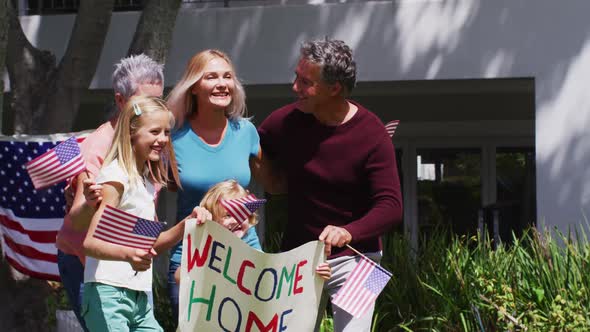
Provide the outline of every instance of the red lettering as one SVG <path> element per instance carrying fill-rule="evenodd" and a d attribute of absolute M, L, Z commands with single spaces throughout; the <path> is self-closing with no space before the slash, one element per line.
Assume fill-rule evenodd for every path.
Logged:
<path fill-rule="evenodd" d="M 252 294 L 250 290 L 244 287 L 243 282 L 243 277 L 245 272 L 245 268 L 248 267 L 254 268 L 255 267 L 254 263 L 248 260 L 244 260 L 241 265 L 239 271 L 237 278 L 237 283 L 238 287 L 241 291 L 247 295 L 251 295 Z"/>
<path fill-rule="evenodd" d="M 248 315 L 247 322 L 245 330 L 246 332 L 250 332 L 252 328 L 252 325 L 255 324 L 259 331 L 264 332 L 271 331 L 276 332 L 277 330 L 278 316 L 279 315 L 275 314 L 272 319 L 268 324 L 269 325 L 264 325 L 263 323 L 257 316 L 254 312 L 250 311 Z"/>
<path fill-rule="evenodd" d="M 298 294 L 303 292 L 303 287 L 297 287 L 299 281 L 302 280 L 303 276 L 300 273 L 300 267 L 303 267 L 306 263 L 307 265 L 307 260 L 302 260 L 297 264 L 296 271 L 295 280 L 293 286 L 293 294 Z"/>
<path fill-rule="evenodd" d="M 187 267 L 189 272 L 191 271 L 195 264 L 199 267 L 203 266 L 207 259 L 212 240 L 212 236 L 208 234 L 207 240 L 200 255 L 198 250 L 195 247 L 194 254 L 192 248 L 192 243 L 191 234 L 189 234 L 187 239 L 188 245 L 187 252 L 188 262 Z"/>

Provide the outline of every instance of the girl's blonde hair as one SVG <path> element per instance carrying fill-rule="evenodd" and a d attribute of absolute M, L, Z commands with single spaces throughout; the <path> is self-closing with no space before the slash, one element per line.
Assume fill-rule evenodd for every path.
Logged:
<path fill-rule="evenodd" d="M 249 193 L 235 180 L 225 180 L 227 181 L 220 182 L 210 188 L 206 193 L 200 203 L 200 206 L 210 211 L 215 222 L 225 215 L 225 209 L 220 203 L 220 199 L 233 199 L 246 197 Z M 248 219 L 249 224 L 253 226 L 257 224 L 257 214 L 253 213 Z"/>
<path fill-rule="evenodd" d="M 112 143 L 105 159 L 103 165 L 107 165 L 116 159 L 120 167 L 125 170 L 129 177 L 132 186 L 142 179 L 145 170 L 138 170 L 132 143 L 132 137 L 141 126 L 141 118 L 150 113 L 157 112 L 166 112 L 169 116 L 170 126 L 174 127 L 174 117 L 166 106 L 164 101 L 156 97 L 135 96 L 130 99 L 119 114 Z M 147 161 L 146 165 L 152 181 L 160 184 L 164 186 L 170 181 L 174 181 L 178 186 L 180 184 L 175 157 L 171 140 L 163 149 L 161 153 L 159 161 Z"/>
<path fill-rule="evenodd" d="M 233 73 L 232 77 L 234 81 L 235 87 L 232 94 L 232 100 L 229 106 L 225 110 L 225 115 L 230 121 L 237 122 L 243 117 L 246 111 L 245 96 L 244 88 L 238 79 L 235 73 L 235 68 L 228 55 L 219 50 L 209 49 L 198 53 L 191 58 L 181 79 L 175 86 L 167 98 L 167 104 L 174 115 L 177 127 L 181 127 L 188 116 L 194 112 L 198 112 L 196 97 L 191 93 L 192 88 L 203 76 L 206 65 L 212 60 L 216 58 L 222 59 L 228 63 Z"/>

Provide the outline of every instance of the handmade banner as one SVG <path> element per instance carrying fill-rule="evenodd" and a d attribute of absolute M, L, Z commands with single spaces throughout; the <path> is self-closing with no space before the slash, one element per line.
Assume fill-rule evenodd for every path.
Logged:
<path fill-rule="evenodd" d="M 312 331 L 315 323 L 323 285 L 323 280 L 314 273 L 317 265 L 325 260 L 323 243 L 317 241 L 308 243 L 290 251 L 278 254 L 265 254 L 250 247 L 229 231 L 216 223 L 211 221 L 197 226 L 194 219 L 186 222 L 183 243 L 179 308 L 179 331 L 188 331 Z"/>

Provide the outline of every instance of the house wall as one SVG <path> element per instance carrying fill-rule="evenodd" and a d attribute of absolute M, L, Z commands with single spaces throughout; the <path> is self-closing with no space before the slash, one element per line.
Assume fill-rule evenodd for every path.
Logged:
<path fill-rule="evenodd" d="M 306 39 L 327 36 L 343 39 L 355 50 L 359 71 L 359 81 L 384 81 L 529 77 L 534 78 L 535 102 L 535 130 L 538 218 L 540 222 L 566 230 L 571 224 L 580 225 L 590 204 L 590 153 L 590 133 L 586 129 L 590 123 L 590 93 L 586 93 L 590 75 L 590 22 L 587 17 L 590 7 L 590 2 L 582 0 L 564 2 L 548 0 L 479 0 L 416 1 L 402 0 L 339 4 L 240 7 L 236 8 L 183 9 L 176 22 L 173 43 L 166 66 L 167 86 L 178 80 L 190 55 L 206 48 L 218 48 L 230 53 L 244 82 L 249 85 L 290 83 L 299 44 Z M 138 13 L 115 13 L 92 87 L 96 89 L 109 89 L 113 63 L 125 55 L 138 19 Z M 24 16 L 21 20 L 34 44 L 51 50 L 60 56 L 65 48 L 74 16 Z"/>

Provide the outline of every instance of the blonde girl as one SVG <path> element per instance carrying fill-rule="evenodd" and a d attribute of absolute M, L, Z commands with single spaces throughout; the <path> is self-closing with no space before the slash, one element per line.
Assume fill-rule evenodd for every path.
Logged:
<path fill-rule="evenodd" d="M 168 182 L 179 183 L 173 148 L 170 142 L 170 131 L 174 124 L 174 117 L 162 100 L 154 97 L 132 97 L 119 115 L 112 144 L 95 183 L 102 185 L 100 202 L 97 211 L 91 219 L 88 232 L 83 245 L 86 256 L 86 262 L 84 274 L 84 295 L 81 313 L 90 331 L 111 331 L 115 329 L 123 331 L 163 331 L 154 316 L 146 294 L 152 287 L 152 274 L 151 267 L 152 259 L 157 253 L 170 247 L 183 237 L 184 220 L 160 235 L 150 252 L 105 242 L 93 236 L 101 215 L 107 204 L 144 219 L 155 220 L 156 216 L 154 202 L 158 187 L 165 186 Z"/>
<path fill-rule="evenodd" d="M 204 196 L 200 203 L 200 207 L 209 211 L 212 216 L 212 220 L 218 223 L 236 235 L 253 248 L 260 250 L 260 245 L 257 237 L 254 238 L 251 233 L 258 221 L 256 213 L 252 214 L 247 221 L 240 222 L 234 219 L 221 203 L 220 205 L 221 200 L 226 200 L 243 198 L 249 195 L 249 192 L 242 187 L 236 180 L 227 180 L 217 184 L 210 188 Z M 316 269 L 317 274 L 326 281 L 331 277 L 331 269 L 327 263 L 322 263 Z M 180 267 L 174 274 L 177 283 L 179 283 L 180 273 Z"/>

